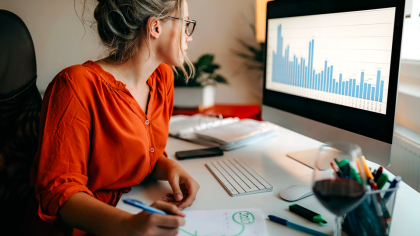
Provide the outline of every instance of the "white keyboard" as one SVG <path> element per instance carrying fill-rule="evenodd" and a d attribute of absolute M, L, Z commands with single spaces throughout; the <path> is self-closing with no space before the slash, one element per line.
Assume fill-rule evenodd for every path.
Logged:
<path fill-rule="evenodd" d="M 273 191 L 273 186 L 271 185 L 241 160 L 237 159 L 231 160 L 225 160 L 208 163 L 205 164 L 206 166 L 218 180 L 222 185 L 228 192 L 232 197 L 245 195 L 257 193 L 268 192 Z"/>

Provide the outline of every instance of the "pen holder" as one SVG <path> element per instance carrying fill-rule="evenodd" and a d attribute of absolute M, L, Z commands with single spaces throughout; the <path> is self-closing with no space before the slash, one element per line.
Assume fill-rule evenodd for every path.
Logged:
<path fill-rule="evenodd" d="M 370 191 L 366 192 L 366 197 L 362 203 L 356 208 L 342 217 L 342 229 L 347 235 L 352 236 L 366 235 L 371 236 L 387 236 L 389 235 L 395 203 L 396 195 L 398 188 L 384 190 Z"/>

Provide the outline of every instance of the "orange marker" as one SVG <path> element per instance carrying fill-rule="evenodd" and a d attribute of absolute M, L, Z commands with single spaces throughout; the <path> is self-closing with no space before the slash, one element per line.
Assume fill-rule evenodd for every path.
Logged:
<path fill-rule="evenodd" d="M 362 174 L 362 169 L 360 161 L 357 157 L 356 159 L 356 163 L 360 174 L 361 172 Z"/>
<path fill-rule="evenodd" d="M 375 179 L 374 178 L 368 167 L 367 162 L 366 164 L 366 160 L 364 156 L 362 156 L 361 159 L 362 159 L 362 163 L 364 167 L 364 168 L 367 178 L 371 179 Z"/>

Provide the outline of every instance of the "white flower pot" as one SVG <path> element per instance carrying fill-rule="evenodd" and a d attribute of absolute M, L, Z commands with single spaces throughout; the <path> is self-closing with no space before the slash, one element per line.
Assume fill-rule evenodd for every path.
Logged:
<path fill-rule="evenodd" d="M 199 110 L 208 108 L 214 105 L 215 97 L 215 86 L 211 85 L 207 85 L 204 87 L 175 87 L 174 103 L 174 107 L 185 108 L 198 108 Z"/>

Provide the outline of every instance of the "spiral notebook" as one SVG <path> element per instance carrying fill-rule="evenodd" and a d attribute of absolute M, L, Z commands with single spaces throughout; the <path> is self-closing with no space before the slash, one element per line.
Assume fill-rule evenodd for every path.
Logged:
<path fill-rule="evenodd" d="M 250 119 L 241 120 L 237 118 L 228 118 L 222 119 L 218 117 L 208 117 L 201 115 L 195 115 L 193 116 L 174 116 L 171 118 L 169 132 L 171 136 L 192 142 L 208 146 L 215 146 L 219 147 L 223 150 L 227 151 L 253 144 L 275 136 L 277 127 L 272 123 L 264 121 L 258 121 Z"/>

